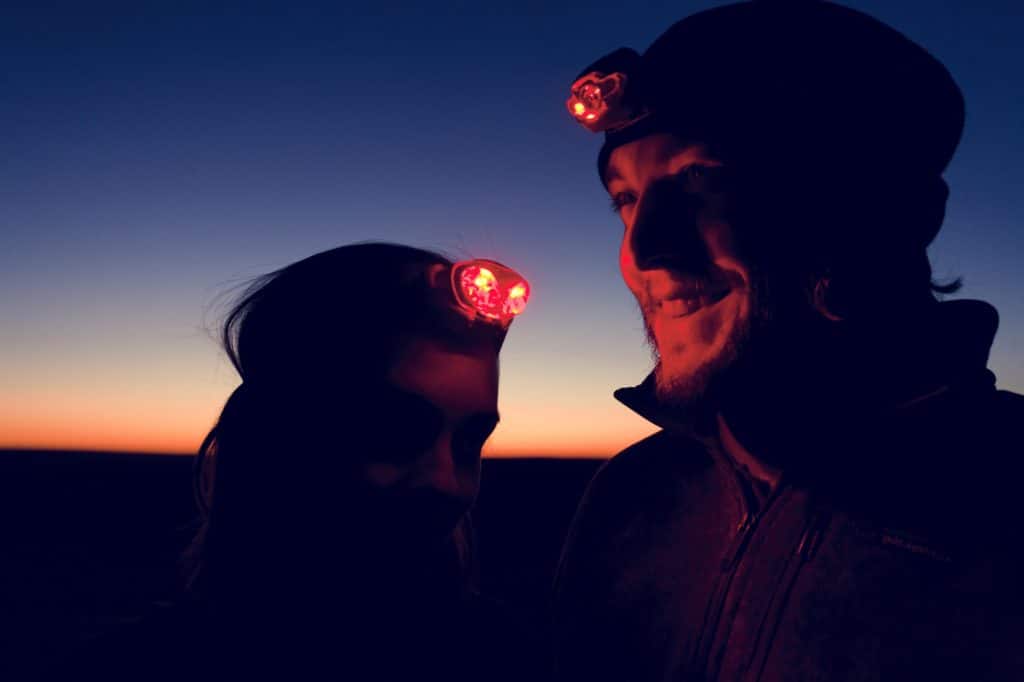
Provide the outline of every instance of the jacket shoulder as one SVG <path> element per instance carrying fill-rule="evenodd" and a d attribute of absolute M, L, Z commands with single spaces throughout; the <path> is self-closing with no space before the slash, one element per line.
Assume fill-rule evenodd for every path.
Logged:
<path fill-rule="evenodd" d="M 999 408 L 1001 413 L 1007 418 L 1020 419 L 1024 419 L 1024 396 L 1007 390 L 998 390 L 996 393 L 996 403 Z"/>
<path fill-rule="evenodd" d="M 973 434 L 973 441 L 989 452 L 987 459 L 994 469 L 1000 470 L 1014 479 L 1014 485 L 1019 485 L 1019 478 L 1024 475 L 1024 463 L 1021 459 L 1022 450 L 1021 441 L 1021 433 L 1024 426 L 1024 396 L 1007 390 L 994 391 L 989 400 L 975 404 L 963 420 L 966 424 L 966 431 Z"/>
<path fill-rule="evenodd" d="M 1017 516 L 1015 508 L 1020 481 L 1024 474 L 1024 460 L 1021 456 L 1024 452 L 1021 435 L 1024 428 L 1024 395 L 1000 389 L 994 395 L 987 407 L 982 408 L 985 413 L 973 430 L 979 434 L 975 437 L 988 452 L 988 466 L 984 467 L 987 476 L 990 480 L 995 479 L 992 488 L 1002 490 L 999 499 L 1010 503 L 1005 510 L 1009 519 Z"/>
<path fill-rule="evenodd" d="M 714 466 L 712 456 L 701 442 L 690 437 L 662 430 L 630 446 L 611 458 L 596 472 L 587 489 L 584 500 L 609 497 L 621 500 L 636 495 L 647 499 L 660 488 L 670 487 L 676 490 L 712 473 Z"/>
<path fill-rule="evenodd" d="M 613 457 L 600 467 L 588 485 L 577 509 L 566 545 L 568 549 L 576 549 L 593 541 L 599 543 L 610 534 L 626 529 L 642 518 L 652 516 L 658 517 L 682 505 L 699 489 L 705 494 L 715 488 L 714 478 L 717 470 L 711 455 L 703 444 L 694 439 L 666 431 L 660 431 L 632 445 Z"/>
<path fill-rule="evenodd" d="M 661 478 L 668 474 L 676 476 L 699 475 L 713 465 L 712 457 L 703 443 L 694 438 L 665 430 L 661 430 L 633 444 L 614 456 L 594 476 L 613 476 L 629 478 Z"/>
<path fill-rule="evenodd" d="M 595 474 L 581 500 L 567 536 L 555 578 L 551 609 L 557 665 L 567 679 L 629 677 L 636 672 L 621 654 L 624 633 L 629 634 L 637 614 L 646 619 L 648 615 L 626 606 L 638 597 L 631 576 L 651 573 L 654 549 L 675 544 L 670 540 L 683 517 L 696 522 L 699 511 L 715 507 L 707 501 L 717 499 L 722 491 L 717 474 L 720 469 L 702 442 L 663 430 L 632 445 L 609 460 Z"/>

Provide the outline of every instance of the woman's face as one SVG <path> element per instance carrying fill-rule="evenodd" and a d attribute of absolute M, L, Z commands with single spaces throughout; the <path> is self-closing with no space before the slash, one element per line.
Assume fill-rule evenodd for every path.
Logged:
<path fill-rule="evenodd" d="M 390 525 L 393 532 L 414 534 L 417 539 L 428 539 L 446 536 L 474 501 L 479 488 L 481 448 L 497 424 L 498 358 L 494 350 L 482 349 L 471 352 L 455 352 L 431 340 L 417 339 L 409 343 L 390 371 L 388 384 L 370 400 L 383 428 L 377 427 L 361 441 L 366 444 L 359 473 L 365 488 L 375 500 L 379 520 Z"/>

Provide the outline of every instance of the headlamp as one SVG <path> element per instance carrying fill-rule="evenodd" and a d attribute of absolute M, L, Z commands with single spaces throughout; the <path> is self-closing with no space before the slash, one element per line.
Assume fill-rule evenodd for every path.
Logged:
<path fill-rule="evenodd" d="M 596 67 L 604 63 L 604 67 L 591 70 L 574 81 L 570 89 L 570 96 L 566 104 L 570 113 L 579 123 L 592 132 L 614 132 L 630 126 L 648 115 L 648 109 L 642 105 L 634 84 L 626 71 L 614 67 L 633 66 L 632 62 L 621 50 L 594 65 Z"/>
<path fill-rule="evenodd" d="M 459 262 L 451 267 L 451 286 L 455 300 L 460 309 L 471 319 L 481 319 L 507 327 L 513 319 L 524 311 L 530 296 L 530 286 L 526 279 L 516 271 L 495 261 L 479 259 Z"/>
<path fill-rule="evenodd" d="M 625 74 L 618 72 L 607 75 L 596 72 L 590 72 L 580 78 L 572 84 L 570 97 L 567 101 L 567 106 L 570 112 L 579 123 L 593 132 L 599 132 L 610 129 L 617 123 L 623 122 L 623 110 L 621 106 L 627 78 Z"/>

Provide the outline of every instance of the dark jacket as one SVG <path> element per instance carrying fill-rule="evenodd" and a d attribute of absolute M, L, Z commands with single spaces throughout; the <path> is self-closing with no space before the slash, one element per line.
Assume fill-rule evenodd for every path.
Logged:
<path fill-rule="evenodd" d="M 996 389 L 985 364 L 995 326 L 994 309 L 959 302 L 945 305 L 947 337 L 969 336 L 967 350 L 950 347 L 935 355 L 948 359 L 941 388 L 811 443 L 768 494 L 711 440 L 695 438 L 687 427 L 659 409 L 650 395 L 650 381 L 616 395 L 665 429 L 610 460 L 590 484 L 569 535 L 557 579 L 554 606 L 555 646 L 561 680 L 708 680 L 773 682 L 783 680 L 1024 680 L 1024 583 L 1021 564 L 1020 436 L 1024 415 L 1024 397 Z M 794 413 L 791 429 L 806 428 Z"/>

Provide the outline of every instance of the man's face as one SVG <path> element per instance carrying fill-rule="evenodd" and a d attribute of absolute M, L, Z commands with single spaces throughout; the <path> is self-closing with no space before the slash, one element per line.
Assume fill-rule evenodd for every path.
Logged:
<path fill-rule="evenodd" d="M 687 143 L 669 134 L 657 134 L 620 146 L 612 152 L 606 172 L 608 190 L 625 226 L 620 252 L 620 267 L 624 280 L 637 299 L 659 361 L 655 373 L 660 398 L 686 403 L 700 396 L 721 372 L 733 364 L 745 340 L 757 303 L 752 267 L 740 254 L 730 212 L 737 199 L 730 192 L 725 165 L 702 145 Z"/>

